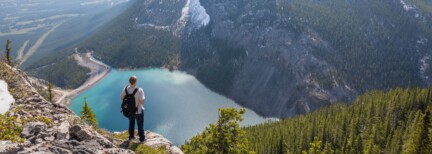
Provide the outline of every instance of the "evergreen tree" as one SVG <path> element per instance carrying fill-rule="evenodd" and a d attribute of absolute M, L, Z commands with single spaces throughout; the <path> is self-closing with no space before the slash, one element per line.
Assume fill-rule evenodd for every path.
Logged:
<path fill-rule="evenodd" d="M 82 108 L 81 113 L 80 111 L 81 117 L 82 121 L 83 120 L 90 125 L 94 127 L 97 127 L 98 123 L 96 117 L 96 116 L 93 112 L 91 108 L 88 105 L 88 103 L 85 97 L 84 99 L 84 106 Z"/>
<path fill-rule="evenodd" d="M 48 83 L 48 101 L 52 102 L 53 100 L 52 85 L 52 84 L 49 80 Z"/>
<path fill-rule="evenodd" d="M 6 42 L 6 60 L 8 65 L 13 66 L 13 64 L 11 56 L 11 48 L 10 46 L 11 42 L 12 41 L 8 40 Z"/>
<path fill-rule="evenodd" d="M 327 143 L 326 142 L 324 149 L 322 153 L 325 154 L 334 154 L 334 150 L 332 149 L 331 144 Z"/>
<path fill-rule="evenodd" d="M 315 137 L 313 141 L 313 142 L 310 143 L 310 147 L 308 151 L 304 151 L 301 153 L 306 154 L 319 154 L 321 153 L 322 143 L 318 138 L 319 137 Z"/>
<path fill-rule="evenodd" d="M 338 103 L 321 109 L 306 115 L 302 115 L 274 122 L 265 123 L 254 126 L 249 126 L 245 128 L 250 150 L 256 151 L 258 153 L 280 153 L 281 141 L 282 136 L 285 144 L 283 152 L 286 153 L 393 153 L 431 153 L 432 129 L 431 123 L 432 105 L 431 90 L 418 88 L 408 89 L 401 89 L 399 88 L 385 93 L 381 91 L 372 91 L 360 96 L 351 104 L 342 104 Z"/>
<path fill-rule="evenodd" d="M 238 111 L 233 108 L 227 108 L 225 109 L 219 109 L 219 121 L 215 124 L 210 124 L 210 126 L 206 128 L 206 130 L 200 134 L 194 137 L 188 142 L 184 145 L 182 145 L 182 150 L 186 153 L 193 153 L 219 154 L 238 154 L 253 153 L 248 150 L 248 140 L 244 137 L 245 131 L 241 129 L 239 123 L 243 120 L 242 116 L 245 112 L 245 109 L 241 109 Z"/>
<path fill-rule="evenodd" d="M 420 144 L 419 152 L 422 153 L 432 153 L 432 144 L 429 134 L 430 136 L 431 132 L 430 128 L 432 128 L 431 126 L 430 115 L 431 113 L 430 108 L 428 108 L 423 116 L 422 123 L 423 121 L 422 128 L 423 129 L 421 133 Z"/>
<path fill-rule="evenodd" d="M 280 154 L 284 154 L 285 150 L 285 148 L 284 139 L 282 135 L 281 138 L 279 142 L 278 151 L 277 153 Z"/>

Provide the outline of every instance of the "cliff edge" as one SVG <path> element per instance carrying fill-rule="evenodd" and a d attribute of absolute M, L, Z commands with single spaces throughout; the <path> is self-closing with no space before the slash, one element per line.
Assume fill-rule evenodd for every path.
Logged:
<path fill-rule="evenodd" d="M 69 153 L 102 153 L 106 154 L 123 153 L 127 154 L 135 152 L 122 145 L 126 142 L 120 144 L 123 140 L 115 137 L 115 133 L 93 128 L 83 122 L 70 110 L 65 105 L 50 102 L 44 99 L 33 86 L 25 73 L 0 62 L 0 80 L 4 80 L 8 85 L 8 90 L 15 100 L 10 106 L 9 110 L 5 114 L 0 114 L 0 153 L 60 153 L 64 154 Z M 152 132 L 146 131 L 146 141 L 143 145 L 152 148 L 165 150 L 165 153 L 182 154 L 182 151 L 161 135 Z"/>

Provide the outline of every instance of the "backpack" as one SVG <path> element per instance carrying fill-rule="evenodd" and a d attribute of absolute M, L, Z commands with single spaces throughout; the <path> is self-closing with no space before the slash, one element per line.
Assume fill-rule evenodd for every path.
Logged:
<path fill-rule="evenodd" d="M 121 107 L 122 110 L 120 111 L 122 112 L 124 116 L 128 118 L 132 116 L 136 113 L 137 109 L 135 100 L 135 96 L 134 96 L 138 90 L 136 87 L 132 94 L 129 94 L 127 91 L 127 87 L 125 87 L 125 94 L 126 94 L 123 99 Z"/>

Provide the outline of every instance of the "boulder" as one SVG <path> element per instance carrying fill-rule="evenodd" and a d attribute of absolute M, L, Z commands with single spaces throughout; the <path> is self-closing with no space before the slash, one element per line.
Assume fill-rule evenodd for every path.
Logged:
<path fill-rule="evenodd" d="M 159 134 L 153 132 L 147 131 L 145 131 L 145 135 L 146 139 L 161 138 L 163 138 L 163 136 Z"/>
<path fill-rule="evenodd" d="M 70 136 L 75 138 L 79 140 L 80 141 L 84 141 L 89 140 L 93 138 L 93 135 L 89 129 L 85 129 L 83 128 L 79 125 L 76 125 L 74 126 L 69 129 L 70 135 Z"/>
<path fill-rule="evenodd" d="M 24 127 L 23 131 L 21 132 L 21 136 L 27 138 L 29 138 L 30 137 L 38 134 L 45 130 L 47 127 L 47 125 L 41 122 L 31 122 L 27 124 Z"/>
<path fill-rule="evenodd" d="M 17 143 L 10 143 L 6 144 L 0 144 L 0 153 L 17 153 L 20 148 Z"/>
<path fill-rule="evenodd" d="M 101 136 L 97 136 L 97 139 L 96 140 L 102 147 L 107 148 L 114 148 L 115 146 L 114 144 L 107 139 Z"/>
<path fill-rule="evenodd" d="M 70 126 L 68 122 L 64 122 L 60 124 L 55 130 L 55 135 L 56 139 L 69 139 L 69 126 Z"/>
<path fill-rule="evenodd" d="M 176 146 L 172 146 L 171 148 L 170 146 L 170 150 L 171 154 L 184 154 L 181 149 Z"/>

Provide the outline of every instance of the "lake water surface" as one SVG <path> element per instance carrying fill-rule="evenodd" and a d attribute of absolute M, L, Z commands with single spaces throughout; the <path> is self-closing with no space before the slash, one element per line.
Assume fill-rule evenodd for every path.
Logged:
<path fill-rule="evenodd" d="M 124 117 L 120 111 L 120 94 L 124 87 L 128 84 L 128 80 L 131 75 L 136 75 L 138 78 L 138 86 L 143 88 L 146 97 L 145 106 L 144 129 L 152 131 L 161 134 L 170 140 L 176 145 L 180 145 L 193 136 L 201 132 L 211 123 L 216 123 L 218 116 L 218 109 L 229 107 L 242 108 L 231 100 L 208 89 L 204 86 L 194 77 L 185 73 L 177 71 L 172 72 L 160 69 L 145 69 L 143 70 L 136 70 L 126 71 L 112 70 L 106 77 L 91 88 L 85 91 L 73 99 L 70 107 L 77 115 L 84 103 L 84 97 L 86 97 L 90 107 L 92 107 L 93 111 L 96 115 L 99 123 L 99 127 L 104 128 L 110 131 L 123 131 L 128 129 L 128 120 Z M 250 110 L 246 111 L 242 125 L 251 125 L 265 122 L 265 119 L 259 116 Z"/>

